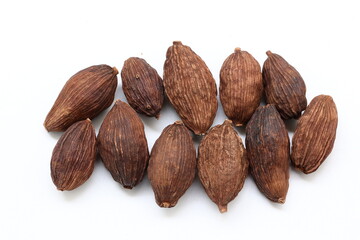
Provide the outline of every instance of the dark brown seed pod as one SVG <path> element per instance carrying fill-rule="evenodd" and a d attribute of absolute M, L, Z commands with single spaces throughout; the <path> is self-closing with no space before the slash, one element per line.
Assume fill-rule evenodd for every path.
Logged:
<path fill-rule="evenodd" d="M 51 176 L 54 183 L 58 190 L 72 190 L 83 184 L 91 175 L 93 171 L 96 158 L 96 136 L 95 131 L 89 119 L 80 121 L 71 125 L 59 139 L 52 153 L 51 166 Z"/>
<path fill-rule="evenodd" d="M 165 91 L 170 101 L 186 126 L 198 135 L 205 134 L 212 124 L 216 114 L 218 104 L 217 103 L 217 91 L 215 81 L 210 71 L 203 60 L 189 47 L 184 45 L 179 41 L 174 41 L 172 46 L 168 49 L 164 66 L 164 83 Z"/>
<path fill-rule="evenodd" d="M 336 136 L 336 132 L 338 121 L 338 116 L 336 106 L 331 96 L 325 95 L 319 95 L 312 100 L 302 116 L 300 118 L 292 139 L 292 148 L 291 159 L 296 168 L 307 174 L 311 173 L 317 170 L 331 152 L 333 148 Z"/>
<path fill-rule="evenodd" d="M 117 100 L 112 108 L 106 116 L 99 130 L 98 137 L 98 148 L 100 156 L 105 166 L 111 174 L 114 180 L 120 183 L 124 188 L 131 189 L 139 183 L 143 178 L 149 158 L 148 147 L 143 124 L 141 120 L 137 114 L 127 103 Z"/>
<path fill-rule="evenodd" d="M 233 127 L 231 120 L 225 120 L 223 124 L 212 127 L 202 140 L 199 146 L 198 167 L 198 174 L 201 182 L 205 189 L 207 194 L 213 202 L 217 204 L 221 213 L 226 212 L 227 210 L 227 204 L 235 198 L 242 188 L 248 172 L 248 162 L 245 149 L 241 139 Z"/>
<path fill-rule="evenodd" d="M 117 87 L 117 76 L 118 72 L 116 68 L 112 68 L 106 65 L 95 65 L 80 71 L 74 75 L 67 81 L 46 118 L 44 124 L 45 128 L 49 131 L 65 131 L 69 126 L 78 121 L 87 119 L 87 118 L 91 119 L 97 116 L 104 110 L 110 106 L 114 99 L 115 91 Z"/>
<path fill-rule="evenodd" d="M 259 189 L 266 197 L 275 202 L 284 203 L 285 201 L 289 185 L 289 163 L 290 165 L 289 155 L 290 147 L 288 134 L 284 123 L 274 105 L 267 105 L 258 108 L 248 123 L 246 129 L 246 144 L 247 154 L 250 165 L 250 171 Z"/>
<path fill-rule="evenodd" d="M 194 180 L 196 168 L 196 151 L 188 129 L 184 125 L 181 121 L 178 121 L 173 124 L 166 127 L 155 143 L 152 149 L 148 169 L 148 177 L 155 195 L 156 202 L 161 207 L 167 208 L 174 207 L 180 198 L 190 186 Z"/>
<path fill-rule="evenodd" d="M 158 74 L 156 70 L 149 65 L 144 59 L 135 57 L 131 57 L 124 62 L 123 68 L 121 72 L 122 82 L 122 87 L 125 95 L 130 106 L 134 108 L 138 113 L 144 114 L 148 116 L 158 118 L 160 114 L 160 111 L 163 105 L 164 96 L 164 92 L 163 83 L 161 78 Z"/>
<path fill-rule="evenodd" d="M 301 113 L 307 106 L 306 91 L 305 83 L 298 71 L 279 55 L 273 53 L 269 51 L 266 52 L 268 57 L 263 66 L 263 77 L 266 102 L 269 104 L 274 104 L 283 119 L 298 118 L 300 117 Z"/>
<path fill-rule="evenodd" d="M 220 71 L 220 99 L 226 116 L 237 126 L 242 126 L 246 124 L 254 112 L 260 104 L 261 99 L 263 92 L 263 86 L 261 68 L 259 64 L 252 55 L 245 51 L 241 51 L 240 48 L 236 48 L 233 54 L 230 55 L 224 62 Z"/>

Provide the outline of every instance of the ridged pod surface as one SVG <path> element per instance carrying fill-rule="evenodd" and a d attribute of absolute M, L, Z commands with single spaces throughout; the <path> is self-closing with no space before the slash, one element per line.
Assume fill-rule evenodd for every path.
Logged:
<path fill-rule="evenodd" d="M 283 119 L 298 118 L 301 116 L 301 112 L 306 108 L 307 104 L 305 83 L 298 71 L 279 55 L 268 51 L 266 53 L 268 57 L 263 66 L 263 77 L 266 102 L 269 104 L 274 104 Z"/>
<path fill-rule="evenodd" d="M 52 153 L 51 166 L 51 176 L 54 183 L 58 190 L 72 190 L 83 184 L 91 175 L 93 171 L 97 153 L 96 148 L 96 136 L 95 131 L 89 119 L 77 122 L 70 126 L 60 138 L 57 143 Z"/>
<path fill-rule="evenodd" d="M 166 127 L 156 141 L 152 149 L 148 169 L 148 177 L 155 195 L 156 202 L 160 207 L 169 208 L 175 206 L 180 198 L 190 186 L 194 180 L 196 169 L 196 151 L 189 131 L 180 120 Z"/>
<path fill-rule="evenodd" d="M 167 50 L 166 59 L 164 66 L 164 83 L 165 91 L 170 101 L 186 126 L 196 134 L 199 135 L 205 134 L 212 124 L 215 117 L 218 105 L 217 102 L 217 92 L 215 80 L 205 63 L 196 53 L 192 51 L 190 47 L 184 45 L 178 41 L 174 41 L 172 46 Z"/>
<path fill-rule="evenodd" d="M 98 137 L 98 148 L 100 156 L 105 166 L 111 174 L 114 180 L 120 183 L 124 188 L 131 189 L 139 183 L 143 178 L 147 165 L 149 157 L 147 141 L 144 130 L 144 126 L 141 120 L 137 114 L 127 103 L 117 100 L 112 108 L 106 116 L 99 130 Z"/>
<path fill-rule="evenodd" d="M 289 153 L 290 149 L 288 133 L 284 123 L 274 105 L 267 105 L 258 108 L 246 126 L 246 148 L 250 166 L 250 171 L 259 189 L 266 197 L 272 201 L 284 204 L 289 185 L 289 172 L 290 158 Z"/>
<path fill-rule="evenodd" d="M 64 131 L 75 122 L 89 118 L 90 119 L 94 118 L 111 105 L 114 99 L 115 92 L 117 87 L 117 76 L 118 72 L 116 68 L 112 68 L 107 65 L 95 65 L 80 71 L 74 75 L 68 80 L 58 96 L 53 106 L 47 116 L 44 123 L 45 128 L 49 131 Z"/>
<path fill-rule="evenodd" d="M 307 174 L 317 170 L 331 152 L 333 148 L 336 136 L 336 132 L 338 121 L 338 116 L 336 106 L 331 96 L 325 95 L 319 95 L 312 100 L 299 120 L 292 139 L 292 148 L 291 159 L 296 168 Z"/>
<path fill-rule="evenodd" d="M 225 60 L 220 71 L 220 99 L 226 116 L 237 126 L 242 126 L 246 124 L 254 112 L 260 104 L 261 99 L 263 92 L 263 85 L 260 65 L 252 55 L 245 51 L 241 51 L 240 48 L 236 48 L 234 52 Z"/>
<path fill-rule="evenodd" d="M 227 204 L 235 198 L 242 188 L 248 172 L 248 162 L 245 149 L 241 139 L 233 127 L 231 120 L 225 120 L 223 124 L 212 127 L 202 140 L 199 146 L 198 167 L 198 174 L 201 182 L 205 189 L 207 194 L 212 201 L 217 204 L 220 211 L 222 213 L 227 211 Z"/>
<path fill-rule="evenodd" d="M 135 57 L 131 57 L 125 61 L 121 73 L 122 81 L 122 85 L 123 91 L 130 106 L 135 109 L 138 113 L 144 114 L 148 116 L 158 118 L 163 105 L 164 95 L 164 91 L 163 82 L 161 78 L 158 74 L 156 70 L 149 65 L 144 59 Z"/>

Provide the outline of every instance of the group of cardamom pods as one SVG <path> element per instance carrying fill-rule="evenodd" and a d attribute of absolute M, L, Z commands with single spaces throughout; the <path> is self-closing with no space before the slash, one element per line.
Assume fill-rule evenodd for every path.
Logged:
<path fill-rule="evenodd" d="M 226 212 L 228 203 L 236 197 L 242 188 L 247 175 L 251 174 L 259 190 L 272 201 L 284 204 L 289 186 L 289 170 L 291 163 L 297 169 L 307 174 L 316 171 L 332 150 L 335 141 L 338 119 L 336 107 L 332 97 L 320 94 L 307 104 L 305 83 L 298 71 L 279 55 L 268 51 L 262 70 L 259 64 L 251 54 L 238 48 L 224 61 L 220 71 L 220 100 L 227 118 L 223 124 L 211 127 L 218 107 L 216 82 L 204 61 L 189 47 L 184 45 L 179 41 L 175 41 L 167 50 L 163 78 L 144 59 L 132 57 L 125 61 L 121 73 L 123 91 L 129 104 L 117 99 L 104 119 L 97 136 L 90 120 L 97 116 L 114 102 L 115 92 L 118 86 L 117 76 L 118 70 L 107 65 L 95 65 L 78 72 L 67 81 L 46 118 L 44 125 L 48 131 L 65 131 L 58 141 L 53 151 L 51 161 L 51 177 L 58 190 L 72 190 L 80 186 L 91 176 L 98 155 L 112 177 L 124 187 L 130 189 L 136 186 L 143 178 L 146 171 L 158 205 L 165 208 L 173 207 L 190 186 L 197 174 L 208 196 L 219 208 L 220 212 Z M 165 128 L 149 153 L 144 125 L 137 113 L 159 118 L 165 94 L 181 119 Z M 299 119 L 292 140 L 291 152 L 289 136 L 284 121 L 291 118 Z M 197 156 L 190 129 L 196 135 L 204 135 L 200 143 Z M 245 147 L 234 126 L 244 126 L 246 135 Z M 264 95 L 267 106 L 261 106 L 261 100 Z"/>

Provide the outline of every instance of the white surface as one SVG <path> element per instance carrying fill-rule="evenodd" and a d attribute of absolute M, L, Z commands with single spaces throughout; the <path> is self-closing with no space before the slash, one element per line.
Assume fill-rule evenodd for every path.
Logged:
<path fill-rule="evenodd" d="M 134 1 L 0 1 L 0 76 L 1 148 L 0 185 L 1 190 L 0 211 L 0 239 L 252 239 L 355 239 L 359 237 L 358 228 L 360 220 L 360 177 L 358 109 L 357 97 L 359 89 L 359 26 L 360 18 L 357 1 Z M 46 115 L 67 79 L 79 70 L 92 65 L 105 63 L 121 69 L 124 60 L 132 56 L 144 57 L 161 75 L 166 51 L 174 40 L 180 40 L 202 57 L 211 70 L 218 83 L 220 66 L 236 46 L 249 52 L 262 64 L 266 58 L 265 52 L 269 50 L 282 55 L 302 74 L 307 86 L 307 97 L 309 101 L 318 94 L 331 94 L 337 105 L 339 116 L 337 136 L 333 152 L 316 173 L 307 176 L 291 170 L 290 185 L 286 203 L 282 205 L 272 203 L 261 194 L 249 176 L 243 189 L 235 200 L 230 203 L 226 214 L 220 214 L 215 204 L 210 201 L 197 179 L 173 209 L 162 209 L 157 206 L 147 178 L 133 190 L 126 190 L 113 180 L 100 161 L 96 163 L 94 174 L 83 186 L 71 192 L 58 192 L 51 181 L 49 167 L 52 150 L 60 134 L 46 132 L 42 125 Z M 150 150 L 164 127 L 178 119 L 171 105 L 166 103 L 159 121 L 143 117 Z M 226 118 L 220 105 L 214 124 L 220 123 Z M 94 120 L 94 126 L 98 129 L 104 117 L 105 112 Z M 124 99 L 120 80 L 116 98 Z M 245 135 L 240 130 L 243 141 Z"/>

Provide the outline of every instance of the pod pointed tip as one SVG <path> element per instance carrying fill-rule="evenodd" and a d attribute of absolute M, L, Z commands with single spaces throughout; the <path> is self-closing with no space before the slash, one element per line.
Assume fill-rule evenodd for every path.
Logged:
<path fill-rule="evenodd" d="M 227 205 L 223 205 L 219 204 L 218 206 L 220 213 L 224 213 L 227 212 Z"/>
<path fill-rule="evenodd" d="M 166 208 L 170 208 L 171 206 L 172 205 L 168 202 L 162 202 L 160 205 L 160 207 Z"/>
<path fill-rule="evenodd" d="M 113 67 L 113 71 L 114 75 L 117 75 L 119 72 L 117 68 L 115 67 Z"/>
<path fill-rule="evenodd" d="M 240 47 L 236 47 L 234 50 L 235 53 L 237 53 L 241 52 L 241 48 Z"/>

